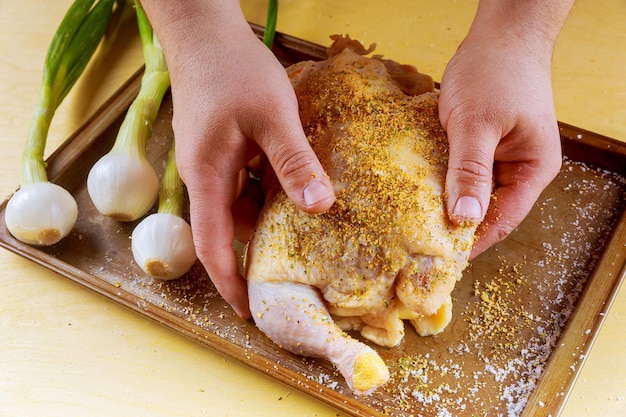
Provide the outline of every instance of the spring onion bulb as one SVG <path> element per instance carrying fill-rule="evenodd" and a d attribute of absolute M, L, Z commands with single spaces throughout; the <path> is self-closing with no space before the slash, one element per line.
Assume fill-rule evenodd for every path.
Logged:
<path fill-rule="evenodd" d="M 157 174 L 147 157 L 146 144 L 152 133 L 152 125 L 157 116 L 164 95 L 170 86 L 170 79 L 162 49 L 139 2 L 135 1 L 137 18 L 145 62 L 145 69 L 138 95 L 129 108 L 121 126 L 112 149 L 94 164 L 88 175 L 87 187 L 90 198 L 99 212 L 120 221 L 134 221 L 146 214 L 154 205 L 158 197 L 159 189 L 159 182 Z"/>
<path fill-rule="evenodd" d="M 161 182 L 158 211 L 144 218 L 134 229 L 131 238 L 131 248 L 135 261 L 146 273 L 155 278 L 167 280 L 179 278 L 188 271 L 197 260 L 193 239 L 191 226 L 182 217 L 182 210 L 184 198 L 184 189 L 178 173 L 175 158 L 175 148 L 174 143 L 168 155 L 168 161 Z"/>
<path fill-rule="evenodd" d="M 22 242 L 27 244 L 39 246 L 48 246 L 56 243 L 69 234 L 77 221 L 78 211 L 76 200 L 67 190 L 56 184 L 49 182 L 39 182 L 21 188 L 9 201 L 6 207 L 5 222 L 10 233 Z"/>
<path fill-rule="evenodd" d="M 65 189 L 48 181 L 44 152 L 51 122 L 56 110 L 82 73 L 104 35 L 108 27 L 114 12 L 115 0 L 100 0 L 94 5 L 94 0 L 76 0 L 69 8 L 53 37 L 45 59 L 41 85 L 32 122 L 28 134 L 22 158 L 22 176 L 20 189 L 12 196 L 7 205 L 5 215 L 5 222 L 8 230 L 15 238 L 27 244 L 45 246 L 55 244 L 68 234 L 73 228 L 78 216 L 78 208 L 74 197 Z M 116 12 L 121 9 L 119 3 Z"/>

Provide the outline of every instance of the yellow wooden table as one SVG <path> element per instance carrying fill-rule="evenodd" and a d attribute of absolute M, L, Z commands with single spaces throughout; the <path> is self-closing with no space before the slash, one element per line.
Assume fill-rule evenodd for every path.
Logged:
<path fill-rule="evenodd" d="M 341 413 L 241 364 L 236 363 L 10 252 L 0 251 L 0 416 L 288 416 L 337 416 Z M 331 33 L 348 33 L 366 43 L 378 43 L 377 52 L 400 61 L 412 63 L 439 80 L 447 62 L 470 25 L 476 1 L 426 1 L 404 0 L 377 1 L 283 0 L 277 30 L 317 43 L 326 44 Z M 559 120 L 622 140 L 626 139 L 626 2 L 619 0 L 578 0 L 557 44 L 554 62 L 554 84 L 557 113 Z M 18 187 L 21 151 L 34 107 L 44 57 L 51 37 L 71 0 L 39 0 L 28 2 L 0 1 L 0 192 L 4 197 Z M 621 289 L 566 405 L 563 416 L 622 416 L 626 407 L 626 288 Z M 102 51 L 56 114 L 48 141 L 47 156 L 71 134 L 141 65 L 140 47 L 132 17 L 121 27 L 114 49 Z M 249 21 L 264 24 L 265 1 L 242 0 Z"/>

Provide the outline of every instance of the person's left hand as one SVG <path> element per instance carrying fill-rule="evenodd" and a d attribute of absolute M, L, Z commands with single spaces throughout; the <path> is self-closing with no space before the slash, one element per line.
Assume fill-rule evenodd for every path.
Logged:
<path fill-rule="evenodd" d="M 543 190 L 555 177 L 562 163 L 560 139 L 553 102 L 551 84 L 551 47 L 511 38 L 493 36 L 487 29 L 474 28 L 463 42 L 445 70 L 441 85 L 439 108 L 440 120 L 449 137 L 450 154 L 446 185 L 448 198 L 447 207 L 450 218 L 457 223 L 468 221 L 481 224 L 472 254 L 475 257 L 511 233 L 527 215 Z"/>

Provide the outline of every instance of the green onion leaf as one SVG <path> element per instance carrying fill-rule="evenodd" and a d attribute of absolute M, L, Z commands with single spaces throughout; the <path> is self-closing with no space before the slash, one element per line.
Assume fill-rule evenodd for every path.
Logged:
<path fill-rule="evenodd" d="M 272 49 L 274 41 L 278 10 L 278 0 L 269 0 L 267 13 L 266 20 L 265 30 L 264 31 L 263 42 L 268 48 Z"/>
<path fill-rule="evenodd" d="M 54 35 L 48 50 L 44 65 L 43 82 L 41 83 L 52 86 L 54 80 L 64 55 L 81 23 L 89 11 L 95 0 L 76 0 L 69 8 Z"/>
<path fill-rule="evenodd" d="M 92 10 L 93 0 L 76 0 L 69 8 L 55 33 L 48 49 L 44 64 L 43 75 L 39 95 L 23 153 L 22 186 L 47 181 L 46 165 L 43 159 L 47 137 L 52 119 L 56 110 L 84 69 L 87 63 L 93 54 L 109 23 L 115 0 L 101 0 Z"/>
<path fill-rule="evenodd" d="M 71 89 L 84 70 L 94 53 L 109 26 L 113 12 L 113 5 L 116 0 L 101 0 L 89 11 L 80 24 L 73 38 L 61 60 L 55 79 L 55 85 L 58 81 L 62 86 L 55 101 L 55 106 L 58 107 Z"/>

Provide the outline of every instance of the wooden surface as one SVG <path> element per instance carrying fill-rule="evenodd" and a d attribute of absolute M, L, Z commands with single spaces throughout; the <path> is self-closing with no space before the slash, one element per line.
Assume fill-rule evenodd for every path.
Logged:
<path fill-rule="evenodd" d="M 96 415 L 334 416 L 340 413 L 265 376 L 201 346 L 16 255 L 0 251 L 2 297 L 0 303 L 0 415 Z M 427 7 L 428 2 L 361 2 L 282 1 L 278 30 L 318 43 L 326 43 L 328 34 L 342 32 L 367 42 L 378 42 L 378 52 L 397 60 L 416 63 L 420 69 L 439 79 L 446 63 L 471 21 L 474 3 L 443 1 Z M 555 57 L 554 80 L 558 119 L 583 128 L 620 139 L 626 139 L 626 31 L 626 4 L 619 0 L 596 2 L 579 0 L 559 40 Z M 47 44 L 70 1 L 58 0 L 47 2 L 0 2 L 0 19 L 4 36 L 0 42 L 0 137 L 2 141 L 0 190 L 5 196 L 19 185 L 20 154 L 32 112 Z M 562 416 L 620 415 L 626 406 L 626 336 L 626 290 L 621 289 L 564 410 Z M 104 100 L 138 69 L 142 62 L 132 17 L 122 28 L 114 47 L 102 52 L 58 112 L 49 137 L 48 154 L 54 150 L 92 114 Z M 263 23 L 263 2 L 243 1 L 250 21 Z"/>

